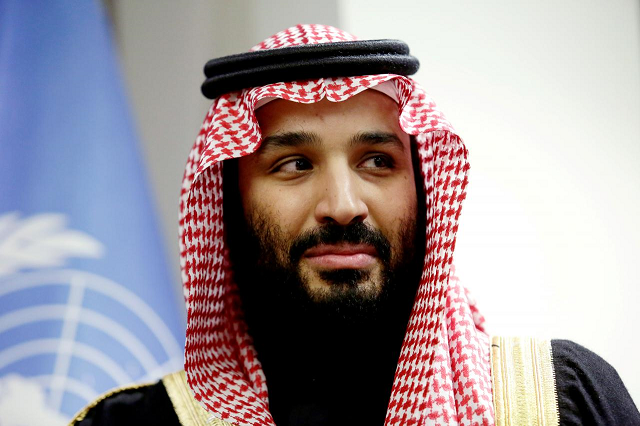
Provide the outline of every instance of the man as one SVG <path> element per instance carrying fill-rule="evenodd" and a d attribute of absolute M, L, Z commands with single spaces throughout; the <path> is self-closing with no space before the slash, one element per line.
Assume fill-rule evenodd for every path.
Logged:
<path fill-rule="evenodd" d="M 467 151 L 459 137 L 423 90 L 408 77 L 418 65 L 400 42 L 356 42 L 353 36 L 331 27 L 302 24 L 272 36 L 246 54 L 214 60 L 207 64 L 203 92 L 215 99 L 188 160 L 181 200 L 181 258 L 188 317 L 185 375 L 170 375 L 154 385 L 125 389 L 100 400 L 77 416 L 78 425 L 139 423 L 188 424 L 219 424 L 258 425 L 389 425 L 592 424 L 640 424 L 640 416 L 614 369 L 594 354 L 572 342 L 488 338 L 482 327 L 482 318 L 452 273 L 452 260 L 459 217 L 467 183 Z"/>

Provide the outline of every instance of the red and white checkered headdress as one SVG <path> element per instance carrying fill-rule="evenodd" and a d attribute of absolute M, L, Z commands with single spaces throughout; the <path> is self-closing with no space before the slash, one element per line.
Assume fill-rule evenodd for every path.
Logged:
<path fill-rule="evenodd" d="M 229 265 L 223 237 L 222 160 L 250 155 L 260 146 L 261 132 L 254 114 L 255 105 L 261 99 L 269 97 L 304 103 L 314 103 L 324 98 L 337 103 L 386 81 L 394 85 L 398 96 L 401 128 L 417 141 L 427 206 L 426 247 L 425 265 L 402 348 L 387 412 L 386 425 L 493 425 L 493 418 L 488 339 L 482 329 L 481 318 L 452 273 L 452 260 L 459 217 L 467 183 L 467 151 L 461 140 L 430 97 L 411 78 L 390 74 L 352 77 L 322 78 L 311 80 L 275 83 L 226 94 L 215 99 L 205 119 L 187 163 L 180 201 L 180 236 L 182 276 L 187 307 L 187 329 L 185 355 L 185 369 L 188 382 L 196 398 L 216 417 L 242 425 L 274 425 L 268 409 L 268 394 L 264 376 L 240 312 L 236 286 L 229 278 Z M 252 50 L 273 49 L 287 46 L 357 40 L 354 36 L 332 27 L 317 25 L 299 25 L 276 34 L 256 46 Z"/>

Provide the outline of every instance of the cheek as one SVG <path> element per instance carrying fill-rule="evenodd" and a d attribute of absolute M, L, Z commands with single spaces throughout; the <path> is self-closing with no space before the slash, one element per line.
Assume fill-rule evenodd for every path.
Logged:
<path fill-rule="evenodd" d="M 408 175 L 402 176 L 391 185 L 379 190 L 375 199 L 370 200 L 369 209 L 371 218 L 374 225 L 380 227 L 395 246 L 402 237 L 401 233 L 404 227 L 416 222 L 417 218 L 417 194 L 413 175 Z"/>
<path fill-rule="evenodd" d="M 417 205 L 417 194 L 414 179 L 412 174 L 406 173 L 379 189 L 376 201 L 381 207 L 393 217 L 399 217 L 403 218 L 411 212 L 415 212 Z"/>
<path fill-rule="evenodd" d="M 241 192 L 242 202 L 246 218 L 252 220 L 266 221 L 272 226 L 277 227 L 280 236 L 288 240 L 298 235 L 302 230 L 308 220 L 310 200 L 305 199 L 309 192 L 297 191 L 291 188 L 283 188 L 258 180 L 251 182 L 245 182 L 245 185 L 241 185 Z"/>

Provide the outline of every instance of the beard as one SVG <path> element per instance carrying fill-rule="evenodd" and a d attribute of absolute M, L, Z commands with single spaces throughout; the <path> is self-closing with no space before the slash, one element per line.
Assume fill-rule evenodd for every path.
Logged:
<path fill-rule="evenodd" d="M 332 355 L 327 353 L 328 348 L 340 347 L 346 357 L 356 359 L 362 351 L 391 354 L 397 359 L 413 304 L 422 269 L 424 251 L 419 249 L 421 240 L 417 232 L 419 228 L 414 210 L 400 222 L 394 234 L 387 237 L 379 230 L 364 222 L 359 222 L 344 226 L 330 223 L 313 228 L 293 238 L 288 237 L 277 224 L 267 219 L 267 215 L 254 211 L 248 219 L 232 225 L 227 234 L 233 268 L 233 278 L 238 287 L 246 324 L 266 373 L 272 363 L 291 363 L 303 358 L 309 361 L 309 353 L 321 358 Z M 374 271 L 355 269 L 341 269 L 320 271 L 316 274 L 326 284 L 317 289 L 310 286 L 311 277 L 301 268 L 301 260 L 305 251 L 320 244 L 368 244 L 376 249 L 380 266 Z"/>
<path fill-rule="evenodd" d="M 398 229 L 392 237 L 394 244 L 379 230 L 364 222 L 358 222 L 343 226 L 331 223 L 311 229 L 294 238 L 288 238 L 278 225 L 267 220 L 265 215 L 255 212 L 234 237 L 236 248 L 243 247 L 232 252 L 241 252 L 243 256 L 232 256 L 234 278 L 239 288 L 244 312 L 250 329 L 263 329 L 263 325 L 280 317 L 284 322 L 303 324 L 308 327 L 314 324 L 325 329 L 330 326 L 341 327 L 376 322 L 379 316 L 398 311 L 398 303 L 406 308 L 407 304 L 412 304 L 422 267 L 422 256 L 417 253 L 415 212 L 400 222 Z M 341 244 L 365 244 L 375 248 L 380 268 L 374 271 L 366 269 L 332 269 L 313 272 L 304 272 L 301 262 L 305 251 L 320 245 L 336 245 Z M 319 288 L 311 286 L 312 274 L 316 274 L 318 278 L 326 284 Z"/>

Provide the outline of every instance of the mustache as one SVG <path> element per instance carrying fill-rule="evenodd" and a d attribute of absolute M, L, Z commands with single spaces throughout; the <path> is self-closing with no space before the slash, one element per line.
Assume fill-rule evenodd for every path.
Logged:
<path fill-rule="evenodd" d="M 289 258 L 292 263 L 298 262 L 305 252 L 309 249 L 323 244 L 334 245 L 342 243 L 357 244 L 365 244 L 373 246 L 376 250 L 380 259 L 384 262 L 389 262 L 391 255 L 391 245 L 388 239 L 383 235 L 381 231 L 363 222 L 358 222 L 345 226 L 331 223 L 306 231 L 294 240 L 289 251 Z"/>

